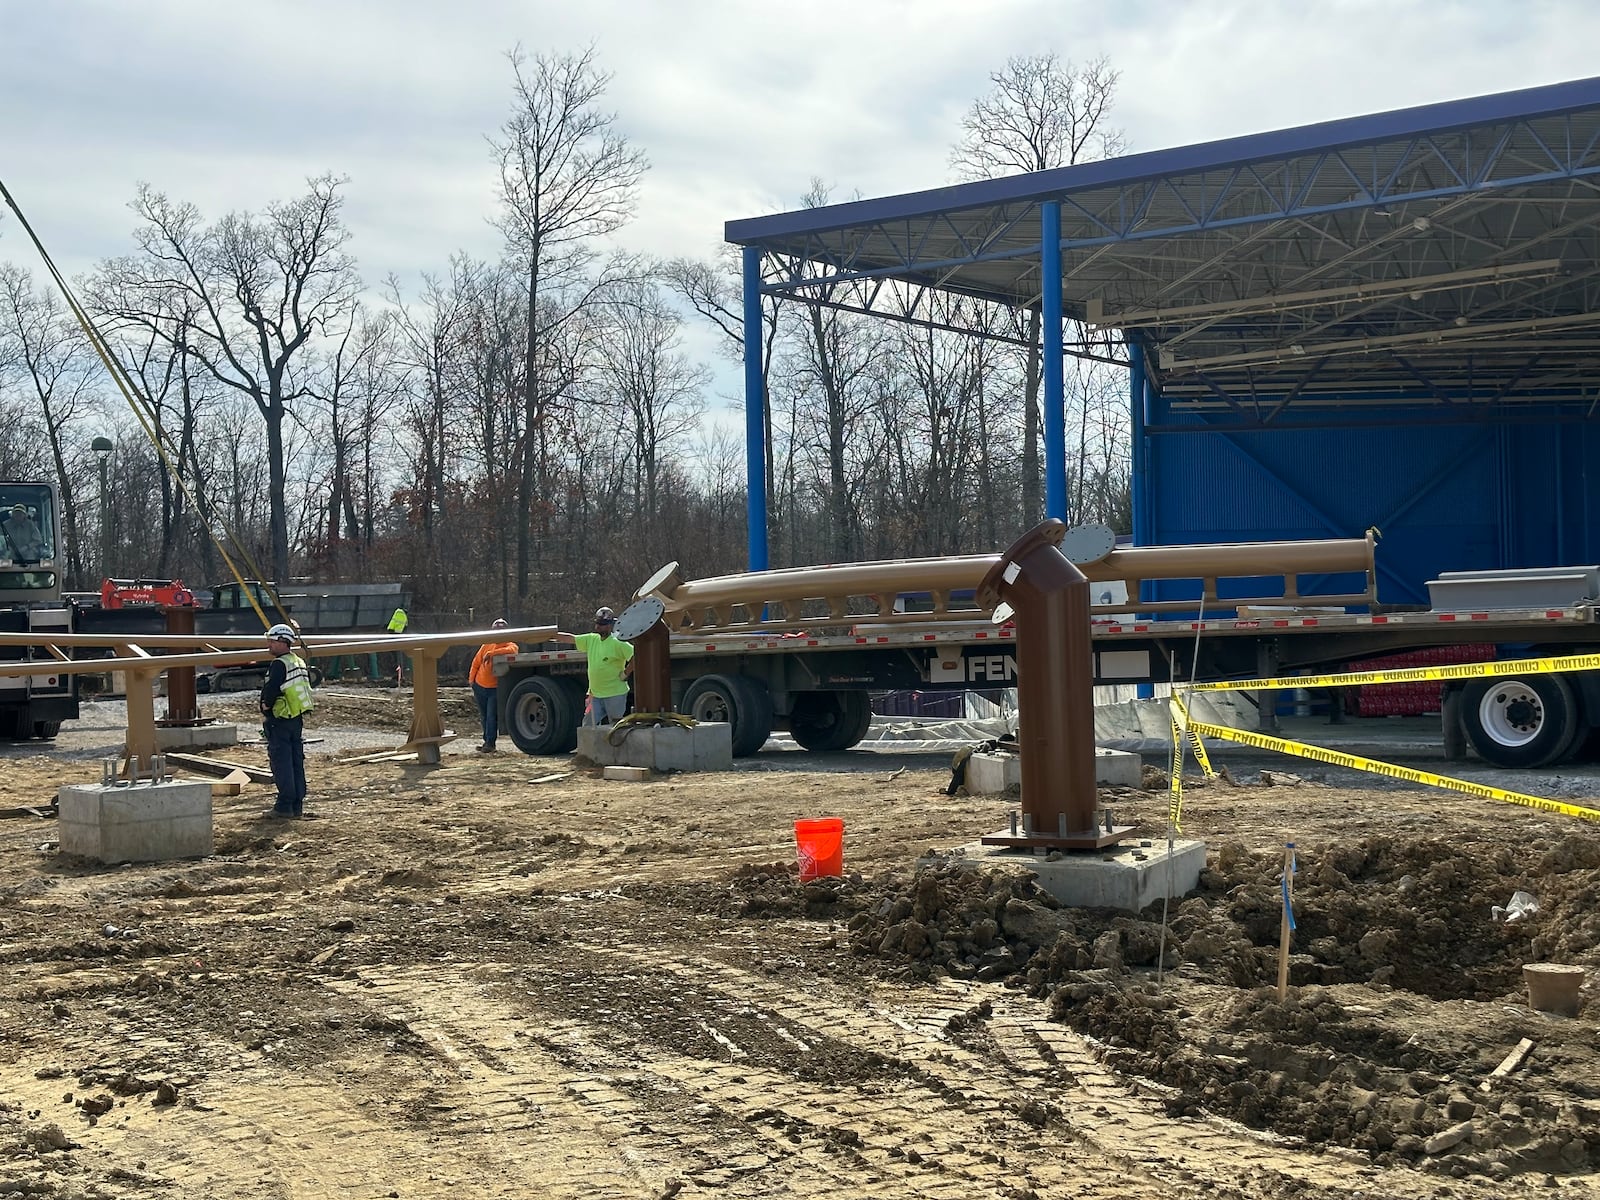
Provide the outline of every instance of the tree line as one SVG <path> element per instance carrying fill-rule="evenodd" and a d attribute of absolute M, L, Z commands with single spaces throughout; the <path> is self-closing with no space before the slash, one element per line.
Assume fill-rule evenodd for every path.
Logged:
<path fill-rule="evenodd" d="M 564 621 L 599 602 L 622 603 L 654 568 L 676 558 L 689 578 L 744 569 L 745 473 L 743 435 L 708 417 L 714 371 L 684 349 L 687 323 L 704 322 L 731 363 L 743 353 L 738 256 L 670 260 L 619 248 L 649 167 L 603 102 L 610 79 L 589 51 L 509 56 L 513 104 L 489 145 L 499 172 L 492 204 L 504 251 L 492 262 L 459 252 L 409 290 L 397 279 L 363 281 L 343 213 L 349 182 L 331 173 L 309 180 L 303 194 L 214 219 L 150 183 L 136 187 L 131 247 L 73 283 L 75 292 L 134 386 L 135 405 L 125 405 L 62 296 L 25 265 L 18 238 L 0 263 L 0 478 L 59 481 L 68 586 L 93 590 L 103 575 L 183 578 L 198 586 L 225 578 L 223 552 L 276 581 L 409 580 L 417 610 L 455 621 L 470 613 Z M 762 325 L 772 565 L 993 551 L 1038 520 L 1044 507 L 1038 313 L 944 295 L 922 298 L 919 323 L 874 319 L 834 308 L 819 296 L 764 304 Z M 1104 59 L 1078 66 L 1048 54 L 1010 60 L 966 113 L 951 150 L 952 171 L 965 180 L 1046 169 L 1122 151 L 1122 136 L 1108 124 L 1118 76 Z M 1130 527 L 1127 373 L 1101 361 L 1067 359 L 1069 519 Z M 816 181 L 801 204 L 828 204 L 829 188 Z M 90 447 L 102 435 L 115 447 L 102 461 Z"/>

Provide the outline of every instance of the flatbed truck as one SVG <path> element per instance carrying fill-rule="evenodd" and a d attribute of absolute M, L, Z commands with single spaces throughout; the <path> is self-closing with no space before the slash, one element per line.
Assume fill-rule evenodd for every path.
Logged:
<path fill-rule="evenodd" d="M 1013 630 L 976 619 L 926 626 L 897 626 L 818 635 L 676 633 L 669 643 L 675 708 L 697 719 L 730 721 L 736 757 L 757 753 L 774 730 L 787 730 L 801 746 L 814 751 L 844 751 L 863 739 L 871 719 L 869 693 L 888 690 L 959 691 L 1012 687 L 1018 668 Z M 1095 685 L 1260 678 L 1296 688 L 1295 675 L 1332 672 L 1373 657 L 1444 646 L 1491 643 L 1501 659 L 1589 652 L 1600 648 L 1600 610 L 1593 602 L 1553 606 L 1365 613 L 1275 611 L 1193 620 L 1110 619 L 1091 622 Z M 1462 758 L 1468 744 L 1490 764 L 1517 768 L 1551 765 L 1582 753 L 1600 723 L 1600 672 L 1553 675 L 1532 673 L 1446 685 L 1441 704 L 1441 737 L 1447 754 Z M 586 665 L 581 651 L 548 649 L 524 653 L 504 662 L 501 725 L 525 754 L 558 754 L 572 751 L 584 708 Z M 1274 719 L 1271 704 L 1260 706 L 1264 727 Z"/>

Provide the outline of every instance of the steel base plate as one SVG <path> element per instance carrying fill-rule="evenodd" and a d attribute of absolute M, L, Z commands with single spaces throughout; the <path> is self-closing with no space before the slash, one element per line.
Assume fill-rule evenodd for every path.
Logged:
<path fill-rule="evenodd" d="M 1040 833 L 1012 833 L 1009 829 L 981 837 L 979 841 L 981 845 L 1021 848 L 1077 850 L 1096 850 L 1118 843 L 1132 835 L 1137 826 L 1114 826 L 1110 829 L 1085 830 L 1063 835 L 1048 835 Z"/>

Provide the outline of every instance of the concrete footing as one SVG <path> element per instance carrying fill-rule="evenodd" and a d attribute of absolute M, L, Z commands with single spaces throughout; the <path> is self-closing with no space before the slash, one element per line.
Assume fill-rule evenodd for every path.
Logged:
<path fill-rule="evenodd" d="M 83 785 L 64 786 L 58 793 L 58 844 L 61 851 L 106 863 L 155 862 L 206 856 L 214 853 L 212 793 L 209 782 L 169 781 L 127 786 Z"/>
<path fill-rule="evenodd" d="M 1011 753 L 974 753 L 968 761 L 965 779 L 966 790 L 973 795 L 996 795 L 1005 792 L 1007 788 L 1021 786 L 1021 757 Z M 1142 763 L 1138 754 L 1101 748 L 1095 748 L 1095 781 L 1098 786 L 1140 787 Z"/>
<path fill-rule="evenodd" d="M 238 744 L 238 725 L 230 723 L 219 723 L 194 726 L 156 726 L 156 740 L 159 751 L 184 751 L 230 747 Z"/>
<path fill-rule="evenodd" d="M 1066 906 L 1111 908 L 1136 912 L 1166 897 L 1176 900 L 1196 888 L 1206 861 L 1206 843 L 1196 840 L 1175 840 L 1170 861 L 1165 839 L 1148 839 L 1096 851 L 1064 852 L 1054 856 L 970 843 L 954 854 L 954 861 L 982 868 L 1026 869 L 1037 875 L 1039 885 Z"/>
<path fill-rule="evenodd" d="M 576 753 L 600 766 L 621 766 L 642 767 L 657 771 L 715 771 L 732 769 L 731 724 L 707 722 L 689 728 L 674 726 L 625 726 L 619 731 L 613 726 L 579 727 Z M 615 731 L 619 744 L 612 744 L 611 736 Z"/>

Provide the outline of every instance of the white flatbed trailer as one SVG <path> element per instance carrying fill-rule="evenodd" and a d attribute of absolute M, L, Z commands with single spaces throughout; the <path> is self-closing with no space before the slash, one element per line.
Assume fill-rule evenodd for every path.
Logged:
<path fill-rule="evenodd" d="M 787 729 L 803 747 L 821 751 L 845 750 L 862 739 L 870 720 L 869 692 L 890 690 L 957 691 L 1010 687 L 1018 669 L 1014 631 L 977 619 L 867 627 L 839 633 L 678 634 L 669 643 L 676 709 L 700 719 L 731 722 L 736 756 L 756 753 L 774 729 Z M 1284 688 L 1297 687 L 1294 677 L 1397 652 L 1464 644 L 1494 644 L 1497 658 L 1546 657 L 1600 648 L 1596 604 L 1457 611 L 1402 611 L 1359 614 L 1285 609 L 1198 620 L 1095 619 L 1090 626 L 1096 684 L 1158 683 L 1174 679 L 1281 679 Z M 1445 685 L 1440 737 L 1451 756 L 1462 757 L 1468 742 L 1488 761 L 1507 767 L 1546 766 L 1581 753 L 1600 724 L 1600 672 L 1558 676 L 1529 674 Z M 541 650 L 519 655 L 505 664 L 502 722 L 519 748 L 532 755 L 570 752 L 585 700 L 585 658 L 576 650 Z M 1263 704 L 1262 724 L 1271 725 L 1272 705 Z"/>

